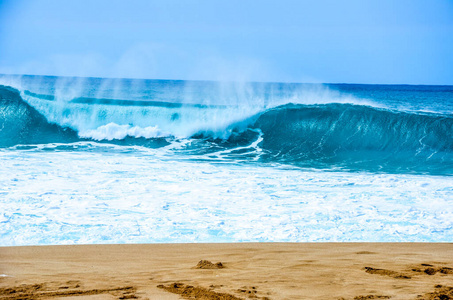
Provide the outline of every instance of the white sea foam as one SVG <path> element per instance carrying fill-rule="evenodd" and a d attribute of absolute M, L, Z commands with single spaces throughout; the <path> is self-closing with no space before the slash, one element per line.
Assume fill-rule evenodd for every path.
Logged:
<path fill-rule="evenodd" d="M 28 150 L 0 150 L 0 203 L 2 210 L 0 217 L 0 245 L 34 245 L 57 244 L 180 242 L 296 241 L 370 241 L 380 242 L 407 241 L 445 242 L 453 240 L 453 178 L 416 175 L 356 173 L 313 171 L 251 163 L 242 164 L 193 161 L 166 154 L 166 150 L 146 150 L 141 148 L 100 145 L 93 143 L 79 143 L 70 145 L 44 145 Z M 73 146 L 75 151 L 58 151 L 61 146 Z"/>
<path fill-rule="evenodd" d="M 116 139 L 121 140 L 128 136 L 139 138 L 154 138 L 162 136 L 168 136 L 168 134 L 162 134 L 157 126 L 151 126 L 143 128 L 136 126 L 124 125 L 120 125 L 113 123 L 109 123 L 109 124 L 101 126 L 96 129 L 79 132 L 79 136 L 83 138 L 91 138 L 95 140 L 111 140 Z"/>
<path fill-rule="evenodd" d="M 55 101 L 48 101 L 24 94 L 21 94 L 23 98 L 50 122 L 76 130 L 81 137 L 89 137 L 97 140 L 104 139 L 110 140 L 123 138 L 127 135 L 134 137 L 145 137 L 172 136 L 181 138 L 188 137 L 201 132 L 209 132 L 213 137 L 227 138 L 233 126 L 246 125 L 250 123 L 249 118 L 262 111 L 263 107 L 236 106 L 222 107 L 217 106 L 209 107 L 198 107 L 194 106 L 176 107 L 140 106 L 89 104 L 72 103 Z"/>

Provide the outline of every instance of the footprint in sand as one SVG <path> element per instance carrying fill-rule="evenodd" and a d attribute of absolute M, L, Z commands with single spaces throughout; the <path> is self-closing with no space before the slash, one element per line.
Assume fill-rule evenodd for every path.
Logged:
<path fill-rule="evenodd" d="M 411 277 L 402 273 L 396 272 L 391 270 L 374 268 L 370 267 L 365 267 L 366 272 L 371 274 L 375 274 L 379 275 L 388 276 L 399 279 L 411 279 Z"/>
<path fill-rule="evenodd" d="M 449 274 L 453 274 L 453 268 L 447 267 L 446 266 L 436 267 L 435 265 L 426 263 L 423 263 L 419 265 L 421 266 L 415 266 L 417 267 L 411 269 L 412 271 L 420 273 L 424 273 L 430 275 L 434 275 L 437 273 L 445 274 L 445 275 Z"/>

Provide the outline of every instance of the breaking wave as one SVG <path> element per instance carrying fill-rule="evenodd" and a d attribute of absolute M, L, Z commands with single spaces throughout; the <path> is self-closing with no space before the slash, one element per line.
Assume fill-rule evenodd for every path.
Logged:
<path fill-rule="evenodd" d="M 21 92 L 11 87 L 0 86 L 0 148 L 26 144 L 69 143 L 81 141 L 105 141 L 128 145 L 139 145 L 147 147 L 162 147 L 162 140 L 189 139 L 194 140 L 190 153 L 197 153 L 196 145 L 200 145 L 200 154 L 228 153 L 222 157 L 232 159 L 252 157 L 261 161 L 282 162 L 309 168 L 338 169 L 355 171 L 360 170 L 383 172 L 423 173 L 449 175 L 453 174 L 453 116 L 448 114 L 408 112 L 348 103 L 302 104 L 285 103 L 276 107 L 237 105 L 215 105 L 189 104 L 159 101 L 136 101 L 100 98 L 81 97 L 62 102 L 49 95 L 33 93 L 25 90 Z"/>

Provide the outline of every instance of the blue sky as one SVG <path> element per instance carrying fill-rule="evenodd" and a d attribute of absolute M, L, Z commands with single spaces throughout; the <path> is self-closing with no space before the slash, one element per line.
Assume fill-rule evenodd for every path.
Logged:
<path fill-rule="evenodd" d="M 301 82 L 358 83 L 453 84 L 453 0 L 348 1 L 291 1 L 287 0 L 273 1 L 232 0 L 228 1 L 119 0 L 0 0 L 0 73 L 139 78 Z"/>

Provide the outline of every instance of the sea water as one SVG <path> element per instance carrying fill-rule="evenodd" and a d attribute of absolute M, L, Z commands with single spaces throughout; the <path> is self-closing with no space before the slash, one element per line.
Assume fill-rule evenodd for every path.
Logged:
<path fill-rule="evenodd" d="M 0 246 L 108 243 L 223 242 L 267 241 L 282 242 L 342 241 L 399 242 L 403 241 L 452 242 L 453 236 L 453 86 L 316 84 L 188 81 L 52 77 L 2 75 L 0 81 Z"/>

